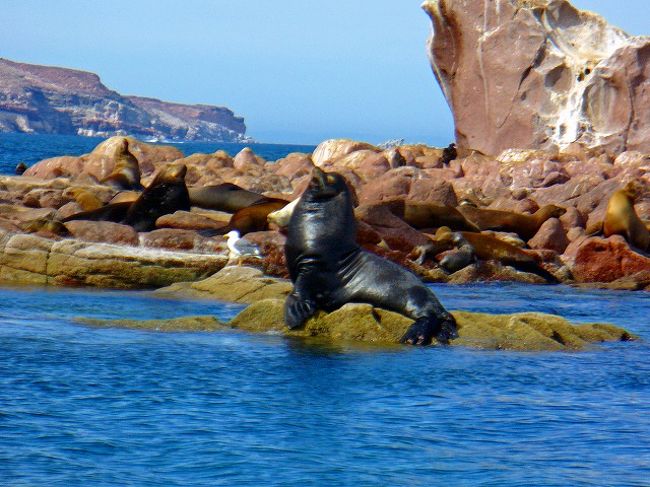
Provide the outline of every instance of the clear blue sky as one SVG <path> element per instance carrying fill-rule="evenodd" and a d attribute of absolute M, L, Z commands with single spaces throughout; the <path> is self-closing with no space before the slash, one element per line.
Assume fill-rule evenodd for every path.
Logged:
<path fill-rule="evenodd" d="M 155 97 L 170 101 L 224 105 L 245 117 L 249 135 L 263 142 L 316 143 L 329 137 L 348 137 L 376 142 L 396 137 L 442 145 L 453 139 L 452 117 L 432 74 L 424 51 L 431 23 L 419 6 L 421 0 L 184 0 L 4 0 L 1 5 L 0 56 L 19 61 L 76 68 L 98 73 L 106 86 L 121 93 Z M 576 6 L 596 11 L 632 34 L 650 34 L 650 0 L 574 0 Z"/>

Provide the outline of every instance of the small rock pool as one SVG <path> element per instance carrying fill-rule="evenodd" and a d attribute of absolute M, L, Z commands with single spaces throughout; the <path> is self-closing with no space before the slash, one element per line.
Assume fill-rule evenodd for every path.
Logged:
<path fill-rule="evenodd" d="M 243 307 L 219 302 L 165 300 L 144 293 L 38 288 L 0 288 L 0 478 L 4 485 L 150 485 L 415 486 L 419 485 L 472 486 L 637 486 L 650 485 L 650 294 L 642 293 L 582 290 L 561 286 L 536 286 L 513 284 L 483 284 L 462 286 L 432 285 L 446 308 L 488 312 L 542 311 L 582 322 L 605 321 L 620 325 L 642 337 L 641 341 L 609 344 L 587 352 L 569 353 L 488 352 L 458 348 L 396 348 L 387 350 L 347 345 L 313 344 L 272 335 L 254 335 L 231 331 L 208 333 L 169 333 L 84 327 L 72 322 L 75 317 L 151 319 L 210 313 L 229 320 Z"/>

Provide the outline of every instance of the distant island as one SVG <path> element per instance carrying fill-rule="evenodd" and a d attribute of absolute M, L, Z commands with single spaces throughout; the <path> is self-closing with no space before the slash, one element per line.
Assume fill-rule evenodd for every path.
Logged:
<path fill-rule="evenodd" d="M 109 137 L 115 135 L 130 135 L 147 141 L 194 141 L 249 142 L 243 117 L 237 117 L 229 108 L 206 105 L 189 105 L 136 96 L 125 96 L 107 88 L 96 74 L 72 69 L 20 63 L 0 58 L 0 132 L 11 132 Z"/>

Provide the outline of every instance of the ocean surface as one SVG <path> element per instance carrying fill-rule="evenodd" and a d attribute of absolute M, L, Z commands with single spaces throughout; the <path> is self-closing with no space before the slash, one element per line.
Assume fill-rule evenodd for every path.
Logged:
<path fill-rule="evenodd" d="M 92 151 L 104 138 L 58 135 L 36 135 L 13 133 L 0 133 L 0 174 L 14 174 L 16 165 L 21 161 L 30 166 L 39 161 L 46 158 L 64 155 L 78 156 Z M 218 150 L 224 150 L 233 156 L 245 147 L 249 147 L 258 155 L 270 161 L 279 159 L 292 152 L 300 152 L 311 153 L 316 146 L 304 145 L 274 144 L 256 143 L 250 144 L 208 142 L 187 142 L 185 143 L 164 143 L 156 145 L 171 145 L 176 147 L 187 156 L 194 153 L 212 153 Z"/>
<path fill-rule="evenodd" d="M 255 335 L 242 332 L 173 333 L 91 328 L 75 324 L 74 317 L 161 318 L 208 313 L 229 320 L 242 306 L 216 302 L 165 300 L 140 292 L 0 287 L 0 485 L 17 486 L 439 486 L 650 486 L 650 296 L 646 293 L 582 290 L 561 286 L 537 286 L 514 284 L 432 285 L 447 308 L 492 312 L 539 311 L 556 313 L 578 322 L 607 321 L 622 325 L 642 337 L 642 341 L 610 344 L 582 353 L 513 353 L 442 347 L 378 349 L 347 344 L 324 346 L 274 335 Z"/>

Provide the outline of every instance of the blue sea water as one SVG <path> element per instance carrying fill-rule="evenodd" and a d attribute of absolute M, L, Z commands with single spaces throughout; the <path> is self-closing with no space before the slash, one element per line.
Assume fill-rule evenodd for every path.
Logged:
<path fill-rule="evenodd" d="M 642 341 L 610 344 L 582 353 L 515 353 L 439 347 L 379 349 L 342 344 L 325 346 L 273 335 L 255 335 L 242 332 L 174 333 L 90 328 L 74 323 L 74 317 L 156 318 L 209 313 L 228 320 L 242 307 L 218 302 L 164 300 L 146 293 L 34 288 L 0 288 L 0 485 L 95 486 L 136 485 L 175 486 L 432 486 L 646 486 L 650 484 L 650 306 L 648 294 L 512 284 L 487 284 L 461 286 L 433 285 L 433 289 L 448 308 L 493 312 L 539 311 L 556 313 L 578 322 L 607 321 L 620 324 L 642 337 Z"/>
<path fill-rule="evenodd" d="M 14 174 L 15 167 L 21 161 L 30 166 L 39 161 L 46 158 L 64 155 L 78 156 L 92 151 L 105 138 L 58 135 L 37 135 L 14 133 L 0 133 L 0 174 Z M 233 156 L 245 147 L 249 147 L 258 155 L 269 161 L 273 161 L 281 158 L 292 152 L 300 152 L 311 153 L 316 146 L 304 145 L 276 144 L 256 143 L 250 144 L 208 142 L 185 142 L 183 143 L 165 143 L 161 145 L 174 145 L 187 156 L 194 153 L 212 153 L 218 150 L 224 150 Z"/>

